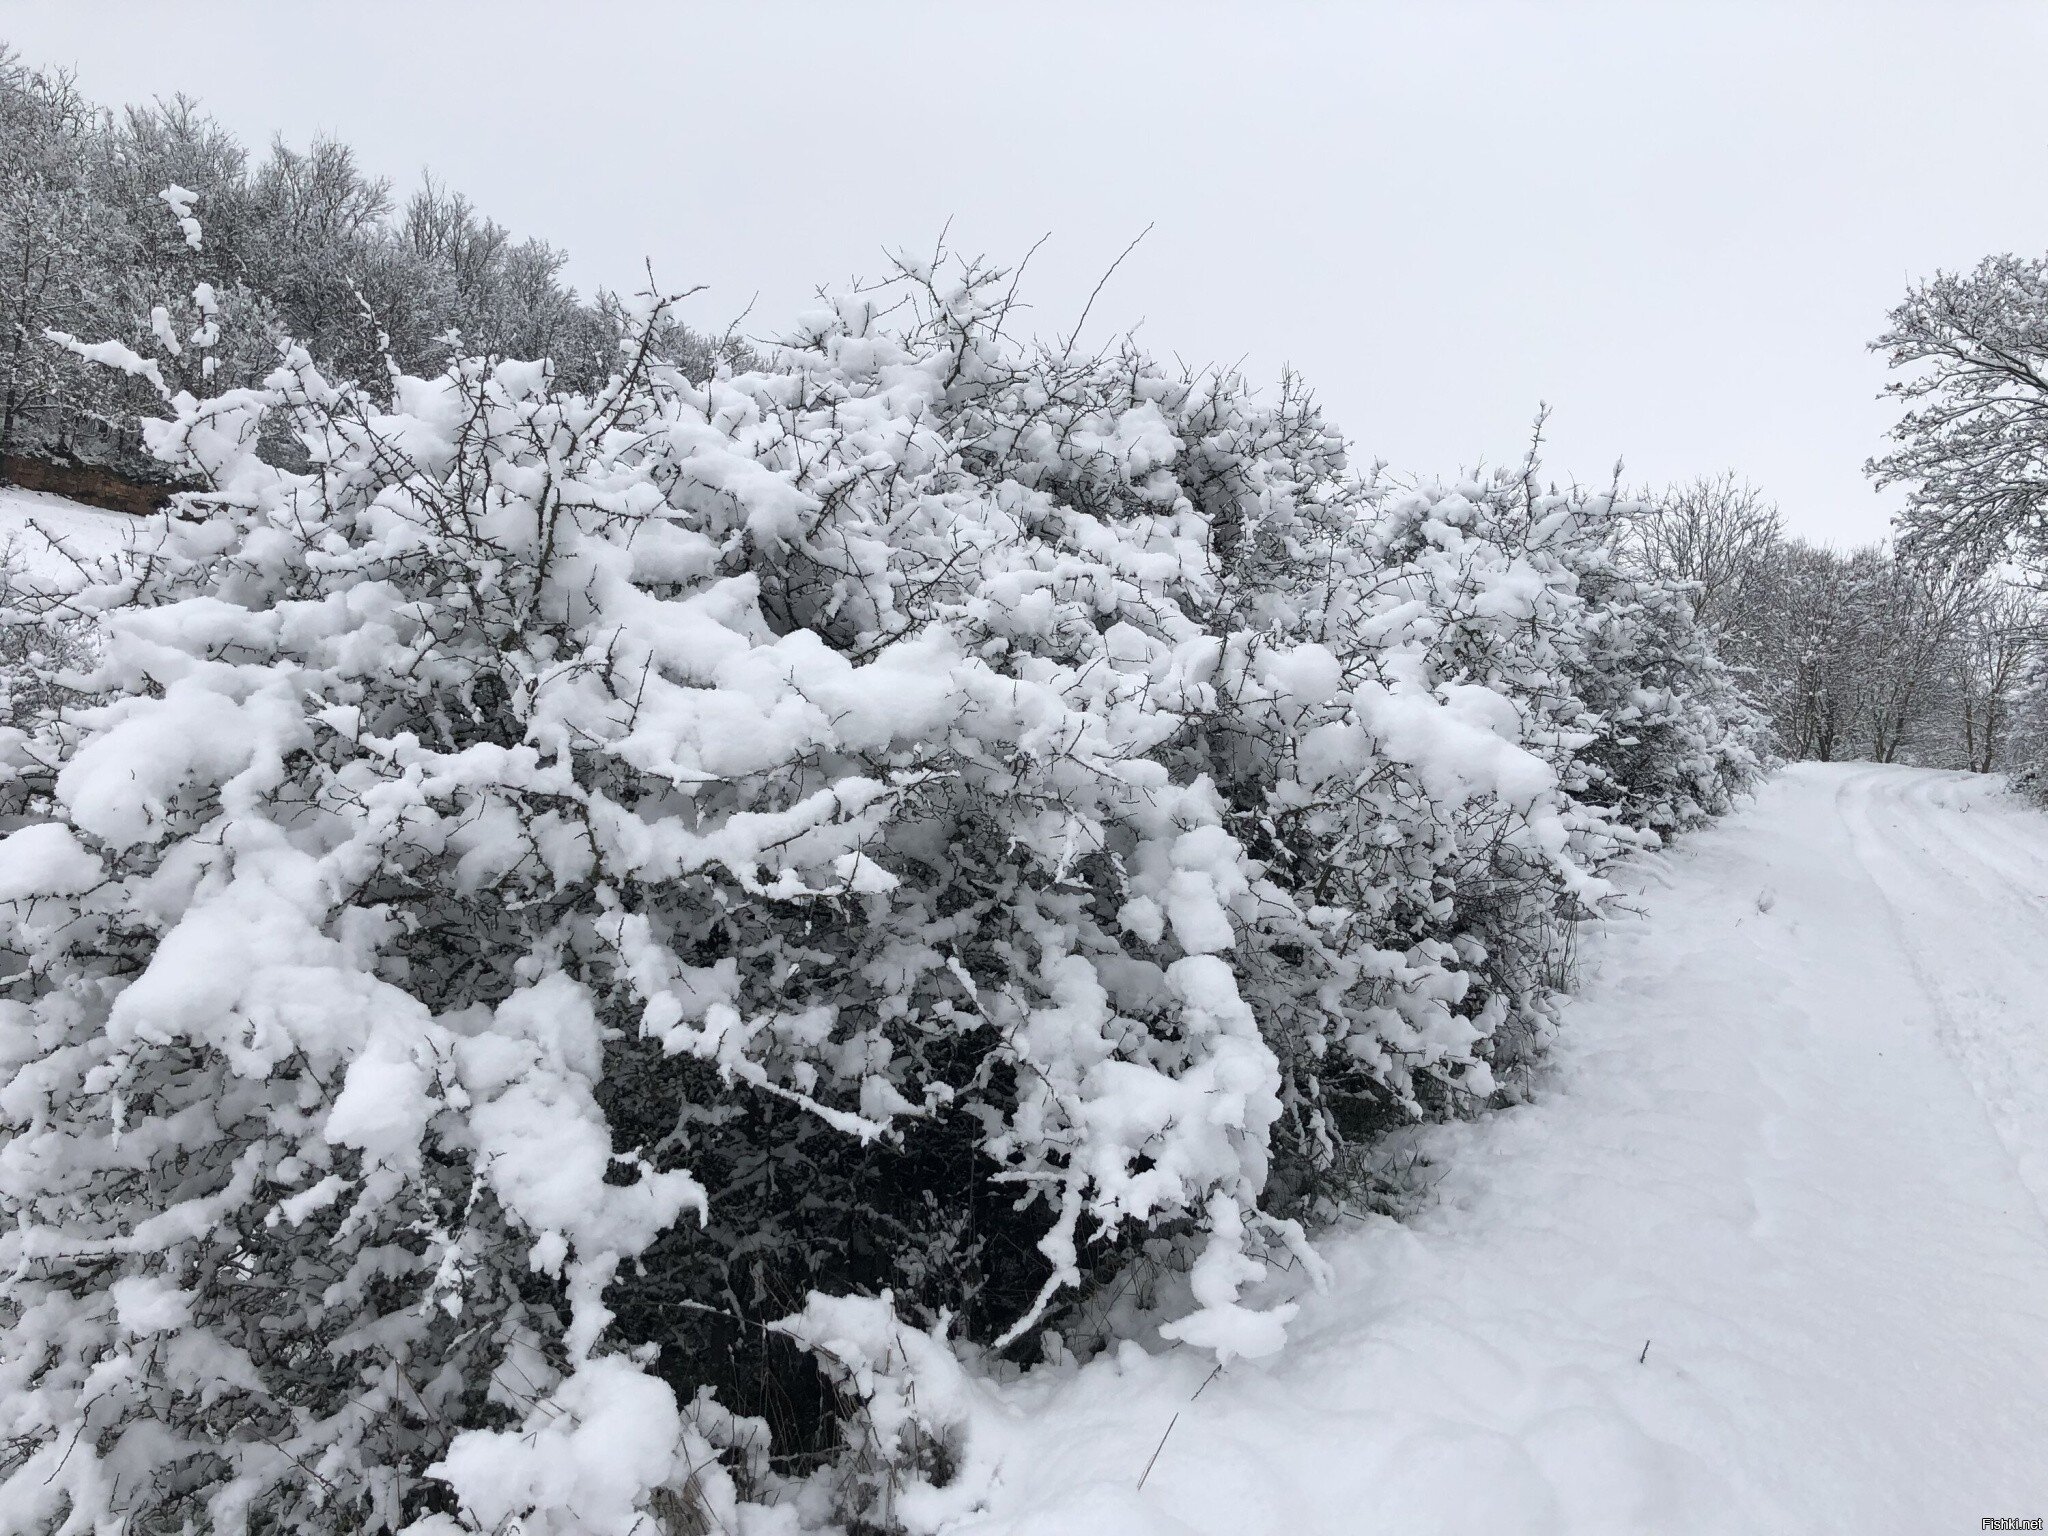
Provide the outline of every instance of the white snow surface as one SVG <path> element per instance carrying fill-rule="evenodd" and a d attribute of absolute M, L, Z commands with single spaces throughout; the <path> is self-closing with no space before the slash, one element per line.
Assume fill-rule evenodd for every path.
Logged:
<path fill-rule="evenodd" d="M 30 572 L 50 577 L 76 569 L 57 544 L 85 558 L 115 553 L 130 535 L 151 525 L 149 520 L 123 513 L 96 509 L 59 496 L 0 484 L 0 552 L 12 547 Z"/>
<path fill-rule="evenodd" d="M 1975 1530 L 1980 1517 L 2044 1514 L 2048 1478 L 2048 821 L 1980 776 L 1858 764 L 1789 768 L 1737 815 L 1622 873 L 1640 914 L 1607 924 L 1593 943 L 1582 997 L 1568 1009 L 1553 1082 L 1534 1105 L 1435 1133 L 1426 1146 L 1442 1175 L 1430 1211 L 1403 1224 L 1376 1218 L 1324 1245 L 1337 1274 L 1327 1295 L 1280 1277 L 1267 1299 L 1300 1292 L 1285 1351 L 1211 1375 L 1214 1357 L 1189 1349 L 1125 1350 L 1078 1369 L 1037 1371 L 984 1407 L 974 1434 L 1001 1461 L 987 1509 L 944 1528 L 977 1536 L 1308 1536 L 1312 1533 L 1897 1533 Z"/>

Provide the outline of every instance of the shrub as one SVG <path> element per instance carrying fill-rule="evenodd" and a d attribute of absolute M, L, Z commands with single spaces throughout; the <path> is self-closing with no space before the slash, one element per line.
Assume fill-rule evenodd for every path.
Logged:
<path fill-rule="evenodd" d="M 1543 1029 L 1569 923 L 1599 903 L 1604 860 L 1717 807 L 1755 771 L 1742 712 L 1675 592 L 1602 566 L 1604 501 L 1534 496 L 1525 478 L 1403 492 L 1352 479 L 1338 438 L 1296 387 L 1266 401 L 1229 376 L 1170 374 L 1131 348 L 1092 358 L 1005 341 L 1002 273 L 903 264 L 891 285 L 840 301 L 754 371 L 695 378 L 658 356 L 664 305 L 636 310 L 616 377 L 590 395 L 559 387 L 548 364 L 469 359 L 371 398 L 293 352 L 260 388 L 171 398 L 153 446 L 206 485 L 165 522 L 157 554 L 84 583 L 71 601 L 102 616 L 92 708 L 45 718 L 22 740 L 47 773 L 18 780 L 33 822 L 0 842 L 6 944 L 0 1263 L 18 1277 L 4 1312 L 5 1526 L 448 1529 L 519 1515 L 529 1530 L 627 1531 L 643 1513 L 833 1492 L 849 1516 L 880 1519 L 872 1460 L 898 1446 L 930 1488 L 973 1453 L 908 1408 L 948 1329 L 1007 1350 L 1133 1264 L 1185 1266 L 1194 1305 L 1167 1332 L 1224 1359 L 1278 1348 L 1285 1319 L 1237 1299 L 1274 1244 L 1315 1263 L 1303 1229 L 1363 1129 L 1486 1099 Z M 305 457 L 259 457 L 286 422 Z"/>

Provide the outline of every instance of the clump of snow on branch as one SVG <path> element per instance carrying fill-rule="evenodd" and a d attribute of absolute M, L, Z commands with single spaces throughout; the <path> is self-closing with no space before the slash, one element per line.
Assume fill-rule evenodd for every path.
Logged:
<path fill-rule="evenodd" d="M 161 190 L 157 197 L 167 205 L 176 220 L 188 248 L 196 252 L 203 248 L 202 226 L 193 215 L 192 208 L 199 195 L 181 186 L 171 185 Z"/>

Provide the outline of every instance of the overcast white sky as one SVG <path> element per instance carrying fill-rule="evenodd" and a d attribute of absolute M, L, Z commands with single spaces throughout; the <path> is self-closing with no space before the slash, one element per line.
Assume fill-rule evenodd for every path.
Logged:
<path fill-rule="evenodd" d="M 1603 482 L 1618 455 L 1636 484 L 1736 468 L 1776 496 L 1796 530 L 1842 543 L 1880 536 L 1888 511 L 1859 471 L 1891 417 L 1867 343 L 1910 279 L 2002 249 L 2048 250 L 2048 113 L 2043 112 L 2048 6 L 1933 0 L 1917 4 L 1155 4 L 1029 5 L 445 3 L 309 5 L 0 0 L 0 34 L 36 64 L 68 64 L 107 103 L 186 90 L 251 142 L 334 133 L 405 188 L 428 166 L 505 224 L 568 248 L 579 285 L 632 285 L 649 256 L 664 284 L 709 283 L 694 318 L 718 326 L 753 302 L 749 332 L 777 331 L 818 286 L 880 269 L 885 246 L 927 247 L 950 218 L 954 246 L 1012 258 L 1049 232 L 1026 287 L 1044 332 L 1067 329 L 1100 273 L 1141 228 L 1155 226 L 1097 303 L 1096 317 L 1188 360 L 1241 359 L 1257 377 L 1297 365 L 1364 455 L 1423 472 L 1516 457 L 1539 400 L 1554 407 L 1547 462 L 1556 476 Z"/>

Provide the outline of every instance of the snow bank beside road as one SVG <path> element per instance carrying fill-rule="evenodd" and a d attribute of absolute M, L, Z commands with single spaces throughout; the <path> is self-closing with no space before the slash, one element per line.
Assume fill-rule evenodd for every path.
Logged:
<path fill-rule="evenodd" d="M 1554 1089 L 1535 1106 L 1435 1133 L 1444 1175 L 1433 1211 L 1405 1225 L 1378 1220 L 1326 1247 L 1338 1275 L 1327 1296 L 1304 1293 L 1287 1352 L 1271 1362 L 1238 1363 L 1204 1387 L 1214 1362 L 1191 1351 L 1140 1352 L 1029 1380 L 983 1431 L 1003 1446 L 991 1510 L 946 1529 L 979 1536 L 1391 1534 L 1961 1532 L 1985 1516 L 2032 1516 L 2048 1494 L 2048 1228 L 2035 1192 L 2048 1133 L 2048 910 L 2048 822 L 1972 776 L 1855 764 L 1791 768 L 1749 808 L 1631 871 L 1646 921 L 1611 924 L 1597 942 L 1584 998 L 1570 1007 Z"/>

